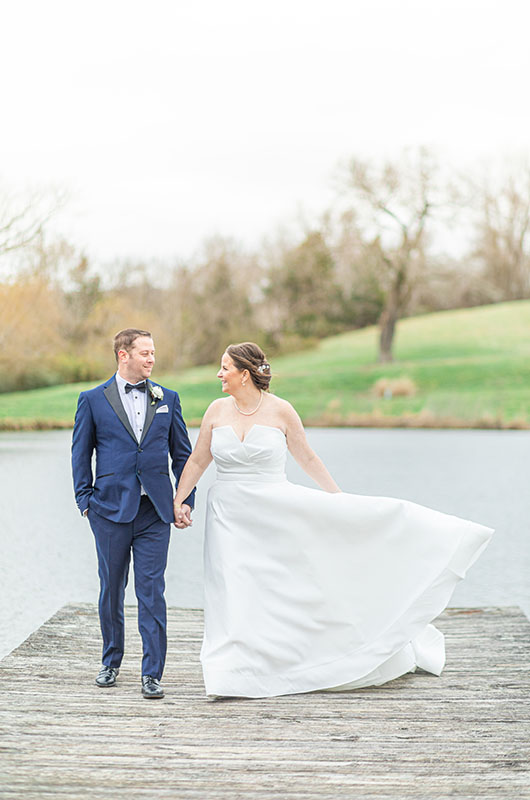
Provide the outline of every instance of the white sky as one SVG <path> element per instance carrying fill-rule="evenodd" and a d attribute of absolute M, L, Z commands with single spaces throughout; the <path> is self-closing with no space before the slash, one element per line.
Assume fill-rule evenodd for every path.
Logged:
<path fill-rule="evenodd" d="M 72 199 L 55 224 L 99 263 L 116 259 L 188 257 L 205 237 L 219 232 L 251 246 L 302 211 L 307 215 L 324 210 L 333 198 L 332 177 L 338 161 L 353 155 L 378 158 L 398 153 L 401 147 L 426 143 L 460 166 L 503 154 L 527 152 L 530 144 L 530 48 L 528 44 L 530 5 L 526 0 L 266 0 L 153 0 L 146 2 L 107 0 L 11 0 L 0 5 L 0 177 L 13 187 L 54 185 L 69 190 Z"/>

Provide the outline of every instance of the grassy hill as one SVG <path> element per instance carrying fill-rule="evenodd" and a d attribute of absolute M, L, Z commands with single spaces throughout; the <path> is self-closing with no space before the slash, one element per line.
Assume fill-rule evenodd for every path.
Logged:
<path fill-rule="evenodd" d="M 530 428 L 530 300 L 431 314 L 402 321 L 398 328 L 395 350 L 396 363 L 385 365 L 377 364 L 377 330 L 373 327 L 324 339 L 315 349 L 274 359 L 272 390 L 293 403 L 308 425 L 347 425 L 433 427 L 497 427 Z M 0 429 L 31 427 L 62 427 L 72 425 L 78 393 L 93 384 L 73 384 L 0 395 Z M 216 376 L 218 365 L 189 369 L 175 375 L 153 375 L 157 381 L 179 391 L 186 419 L 190 425 L 197 424 L 209 402 L 221 394 Z M 393 392 L 379 397 L 373 387 L 380 379 L 387 379 Z M 395 392 L 408 387 L 413 392 L 398 397 Z"/>

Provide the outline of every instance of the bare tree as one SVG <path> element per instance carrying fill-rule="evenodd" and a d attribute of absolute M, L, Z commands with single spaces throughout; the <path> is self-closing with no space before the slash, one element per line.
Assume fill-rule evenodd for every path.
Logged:
<path fill-rule="evenodd" d="M 4 188 L 0 190 L 0 257 L 24 248 L 33 243 L 42 235 L 45 225 L 50 219 L 65 203 L 65 195 L 56 191 L 38 192 L 17 194 Z"/>
<path fill-rule="evenodd" d="M 497 188 L 493 189 L 485 183 L 476 190 L 477 202 L 480 214 L 477 226 L 477 246 L 474 254 L 483 265 L 483 275 L 487 283 L 492 289 L 492 300 L 516 300 L 530 297 L 530 166 L 526 164 L 512 170 Z"/>
<path fill-rule="evenodd" d="M 365 242 L 365 258 L 372 268 L 382 296 L 383 305 L 380 317 L 379 361 L 386 362 L 393 361 L 392 350 L 396 324 L 405 311 L 410 300 L 414 287 L 425 267 L 426 224 L 433 212 L 435 187 L 434 177 L 435 169 L 432 159 L 424 149 L 412 154 L 405 153 L 399 162 L 388 162 L 377 170 L 370 163 L 354 160 L 349 164 L 345 183 L 348 195 L 354 198 L 354 207 L 363 230 Z"/>

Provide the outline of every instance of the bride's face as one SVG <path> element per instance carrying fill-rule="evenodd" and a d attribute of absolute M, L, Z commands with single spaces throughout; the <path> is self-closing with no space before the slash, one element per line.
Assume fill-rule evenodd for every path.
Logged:
<path fill-rule="evenodd" d="M 242 371 L 237 368 L 230 356 L 226 353 L 224 353 L 221 360 L 221 365 L 217 377 L 221 380 L 222 386 L 222 391 L 231 394 L 241 388 L 242 382 Z"/>

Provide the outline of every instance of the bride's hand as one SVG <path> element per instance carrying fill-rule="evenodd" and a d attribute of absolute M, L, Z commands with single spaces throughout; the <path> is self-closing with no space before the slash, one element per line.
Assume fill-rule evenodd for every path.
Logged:
<path fill-rule="evenodd" d="M 174 524 L 178 529 L 184 529 L 192 525 L 191 513 L 191 509 L 189 505 L 185 504 L 180 505 L 175 503 L 174 506 L 174 515 L 175 519 Z"/>

